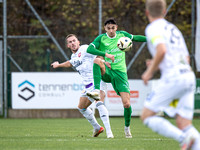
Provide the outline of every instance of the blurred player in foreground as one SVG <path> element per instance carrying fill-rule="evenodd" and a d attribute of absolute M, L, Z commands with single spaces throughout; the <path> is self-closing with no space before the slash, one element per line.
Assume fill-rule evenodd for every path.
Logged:
<path fill-rule="evenodd" d="M 100 85 L 100 83 L 101 79 L 106 82 L 111 83 L 116 93 L 121 97 L 124 109 L 125 129 L 124 127 L 125 137 L 128 138 L 132 138 L 132 136 L 130 130 L 130 126 L 131 116 L 132 110 L 130 102 L 130 92 L 127 73 L 125 57 L 125 52 L 123 52 L 117 47 L 117 43 L 120 38 L 123 37 L 127 37 L 131 39 L 133 41 L 142 42 L 146 42 L 146 37 L 141 35 L 134 35 L 127 33 L 129 32 L 121 31 L 117 31 L 118 27 L 116 22 L 114 18 L 110 18 L 105 21 L 104 26 L 106 33 L 99 35 L 89 46 L 86 52 L 96 55 L 104 57 L 106 62 L 112 63 L 111 64 L 110 68 L 98 58 L 95 59 L 93 69 L 94 73 L 94 78 L 95 90 L 86 94 L 92 97 L 99 95 Z"/>
<path fill-rule="evenodd" d="M 77 37 L 73 34 L 69 34 L 66 38 L 66 47 L 70 49 L 72 51 L 71 60 L 61 63 L 57 61 L 51 64 L 53 68 L 64 67 L 68 68 L 69 67 L 75 67 L 76 69 L 79 73 L 83 80 L 83 84 L 85 85 L 85 88 L 81 95 L 78 107 L 78 109 L 94 128 L 93 137 L 97 137 L 98 135 L 104 131 L 104 128 L 99 125 L 92 111 L 88 106 L 93 102 L 94 102 L 94 99 L 90 98 L 85 93 L 94 89 L 93 78 L 93 61 L 97 57 L 86 52 L 88 45 L 81 45 L 80 47 L 80 42 Z M 103 102 L 104 102 L 105 96 L 105 91 L 107 87 L 106 83 L 102 82 L 101 83 L 101 96 L 100 100 L 96 102 L 96 108 L 98 109 L 100 116 L 101 120 L 102 120 L 105 127 L 106 128 L 107 138 L 114 138 L 114 137 L 111 130 L 109 119 L 109 115 L 107 110 Z"/>
<path fill-rule="evenodd" d="M 158 85 L 147 98 L 145 102 L 143 111 L 141 117 L 143 123 L 154 131 L 166 137 L 172 138 L 179 142 L 182 150 L 186 150 L 191 148 L 194 150 L 200 150 L 200 135 L 196 128 L 192 124 L 194 104 L 195 76 L 189 64 L 189 55 L 182 33 L 178 30 L 176 26 L 169 22 L 164 19 L 164 16 L 166 12 L 166 4 L 165 0 L 146 0 L 146 14 L 149 20 L 150 24 L 146 28 L 145 33 L 147 38 L 148 48 L 153 58 L 146 71 L 143 73 L 142 78 L 145 85 L 152 77 L 157 68 L 159 68 L 161 72 L 161 79 Z M 161 117 L 154 115 L 158 112 L 166 109 L 173 100 L 174 99 L 179 99 L 175 114 L 177 127 L 172 124 L 167 120 Z"/>

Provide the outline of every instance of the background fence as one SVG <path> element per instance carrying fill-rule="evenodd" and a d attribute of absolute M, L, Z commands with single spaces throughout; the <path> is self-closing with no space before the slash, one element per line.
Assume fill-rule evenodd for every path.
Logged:
<path fill-rule="evenodd" d="M 71 54 L 70 50 L 66 49 L 64 40 L 66 36 L 71 33 L 77 34 L 82 44 L 90 44 L 98 34 L 104 32 L 103 21 L 109 17 L 115 17 L 119 26 L 119 30 L 124 30 L 130 33 L 144 35 L 145 28 L 148 23 L 145 13 L 145 0 L 92 0 L 42 0 L 38 1 L 28 0 L 20 0 L 16 1 L 8 0 L 3 0 L 0 4 L 0 11 L 3 12 L 0 16 L 0 21 L 4 25 L 0 27 L 0 57 L 2 58 L 0 63 L 2 67 L 1 74 L 1 85 L 2 87 L 0 92 L 1 100 L 1 106 L 3 106 L 3 96 L 5 111 L 7 107 L 11 107 L 10 98 L 10 78 L 11 72 L 37 72 L 60 71 L 75 71 L 72 69 L 67 69 L 61 68 L 54 70 L 50 67 L 50 62 L 57 60 L 62 62 L 68 59 Z M 191 55 L 192 65 L 197 76 L 200 77 L 200 74 L 196 72 L 194 60 L 195 29 L 196 17 L 195 19 L 196 5 L 195 0 L 167 0 L 168 8 L 168 13 L 165 17 L 172 22 L 182 31 Z M 128 67 L 128 73 L 129 79 L 139 79 L 145 68 L 145 59 L 150 57 L 145 44 L 134 42 L 132 51 L 127 52 L 126 59 Z M 159 78 L 159 71 L 155 76 L 155 78 Z"/>

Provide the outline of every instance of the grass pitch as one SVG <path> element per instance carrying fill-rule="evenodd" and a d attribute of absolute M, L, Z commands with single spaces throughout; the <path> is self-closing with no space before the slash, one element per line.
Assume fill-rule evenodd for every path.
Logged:
<path fill-rule="evenodd" d="M 132 118 L 131 123 L 131 129 L 133 137 L 132 139 L 126 139 L 124 135 L 124 120 L 123 116 L 118 118 L 110 118 L 111 125 L 113 133 L 115 137 L 114 139 L 107 139 L 105 132 L 99 135 L 99 137 L 93 138 L 92 135 L 92 127 L 85 118 L 69 119 L 0 119 L 0 150 L 180 150 L 178 142 L 168 138 L 163 137 L 153 132 L 149 129 L 143 125 L 139 118 Z M 196 128 L 200 131 L 200 119 L 194 119 L 193 123 Z M 103 125 L 100 119 L 98 118 L 98 122 Z M 173 119 L 169 120 L 174 123 Z"/>

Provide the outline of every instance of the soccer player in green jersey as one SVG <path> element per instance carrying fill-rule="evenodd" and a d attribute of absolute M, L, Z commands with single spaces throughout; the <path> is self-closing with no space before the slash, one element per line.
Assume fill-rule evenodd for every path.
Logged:
<path fill-rule="evenodd" d="M 117 31 L 118 26 L 114 18 L 109 18 L 109 19 L 105 21 L 104 26 L 106 33 L 99 35 L 89 46 L 86 52 L 96 55 L 104 57 L 105 61 L 110 63 L 109 67 L 99 58 L 94 59 L 93 72 L 94 82 L 95 86 L 95 90 L 87 93 L 87 95 L 97 100 L 100 99 L 99 93 L 100 89 L 100 83 L 101 79 L 107 83 L 111 83 L 113 87 L 117 94 L 121 97 L 124 108 L 125 128 L 125 130 L 124 128 L 126 138 L 132 138 L 132 136 L 130 130 L 130 123 L 132 110 L 130 102 L 130 92 L 127 73 L 125 57 L 125 52 L 123 52 L 117 47 L 117 43 L 120 37 L 128 37 L 133 41 L 142 42 L 146 42 L 146 38 L 145 36 L 137 35 L 133 35 L 128 33 L 124 31 Z"/>

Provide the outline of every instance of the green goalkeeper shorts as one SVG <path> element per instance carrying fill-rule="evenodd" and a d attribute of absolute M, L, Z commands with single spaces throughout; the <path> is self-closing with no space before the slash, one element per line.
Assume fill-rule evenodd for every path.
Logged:
<path fill-rule="evenodd" d="M 115 70 L 113 70 L 109 68 L 105 65 L 106 69 L 106 71 L 104 75 L 103 74 L 102 79 L 104 82 L 111 83 L 114 89 L 118 96 L 119 94 L 120 96 L 119 92 L 126 92 L 130 94 L 130 90 L 129 86 L 127 73 Z"/>

